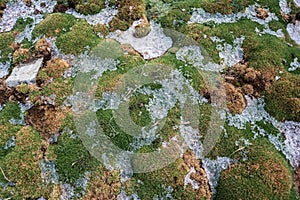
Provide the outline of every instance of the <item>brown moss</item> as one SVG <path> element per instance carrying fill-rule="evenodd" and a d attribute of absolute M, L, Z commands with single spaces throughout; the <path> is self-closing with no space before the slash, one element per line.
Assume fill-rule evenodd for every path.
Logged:
<path fill-rule="evenodd" d="M 61 125 L 61 123 L 64 118 L 67 111 L 68 110 L 63 110 L 52 105 L 47 104 L 44 104 L 40 105 L 36 105 L 31 108 L 28 110 L 28 114 L 26 118 L 26 122 L 31 125 L 37 130 L 46 138 L 47 138 L 52 134 L 54 134 L 58 132 Z"/>
<path fill-rule="evenodd" d="M 242 113 L 246 106 L 246 101 L 243 94 L 242 94 L 241 90 L 238 89 L 233 85 L 229 83 L 225 83 L 224 85 L 225 91 L 226 89 L 226 94 L 227 106 L 230 112 L 234 113 L 235 114 Z"/>
<path fill-rule="evenodd" d="M 262 8 L 258 8 L 256 9 L 257 17 L 258 17 L 265 20 L 268 16 L 268 11 L 266 9 Z"/>
<path fill-rule="evenodd" d="M 13 54 L 13 63 L 15 64 L 19 64 L 17 63 L 23 62 L 30 58 L 31 57 L 31 53 L 29 49 L 24 48 L 20 48 L 16 50 Z"/>
<path fill-rule="evenodd" d="M 70 67 L 69 63 L 65 60 L 57 58 L 56 58 L 47 62 L 46 71 L 47 75 L 53 78 L 59 78 L 63 77 L 65 71 Z"/>

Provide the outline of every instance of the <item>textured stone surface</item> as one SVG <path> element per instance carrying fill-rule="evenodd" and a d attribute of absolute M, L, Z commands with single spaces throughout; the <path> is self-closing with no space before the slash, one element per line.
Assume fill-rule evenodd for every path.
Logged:
<path fill-rule="evenodd" d="M 9 87 L 16 87 L 18 84 L 23 83 L 34 83 L 38 72 L 41 66 L 42 66 L 43 58 L 38 59 L 30 63 L 24 64 L 22 64 L 14 68 L 10 76 L 7 78 L 6 83 Z"/>

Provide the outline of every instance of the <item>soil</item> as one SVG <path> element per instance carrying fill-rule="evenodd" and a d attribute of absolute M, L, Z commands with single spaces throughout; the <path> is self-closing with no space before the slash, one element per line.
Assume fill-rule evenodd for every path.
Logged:
<path fill-rule="evenodd" d="M 299 166 L 295 169 L 294 174 L 294 184 L 296 189 L 299 194 L 300 194 L 300 166 Z"/>

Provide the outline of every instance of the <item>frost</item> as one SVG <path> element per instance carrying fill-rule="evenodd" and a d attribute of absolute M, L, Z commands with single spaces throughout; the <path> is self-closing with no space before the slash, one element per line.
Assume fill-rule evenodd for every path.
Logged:
<path fill-rule="evenodd" d="M 16 145 L 15 142 L 16 139 L 15 136 L 13 136 L 7 141 L 6 142 L 4 148 L 6 150 L 10 148 L 15 146 Z"/>
<path fill-rule="evenodd" d="M 55 163 L 50 161 L 44 160 L 40 160 L 39 163 L 39 167 L 41 171 L 41 177 L 44 184 L 54 183 L 58 183 L 59 176 L 56 171 L 55 167 Z"/>
<path fill-rule="evenodd" d="M 18 0 L 14 1 L 10 1 L 8 2 L 5 10 L 1 20 L 0 21 L 0 33 L 3 32 L 11 31 L 13 28 L 18 18 L 20 18 L 20 17 L 24 19 L 28 18 L 32 18 L 33 19 L 33 23 L 34 25 L 38 23 L 43 20 L 43 14 L 49 13 L 52 13 L 55 5 L 56 5 L 56 1 L 54 0 L 31 0 L 32 4 L 29 8 L 22 0 Z M 36 10 L 40 11 L 41 14 L 34 14 Z M 46 6 L 41 6 L 42 2 Z"/>
<path fill-rule="evenodd" d="M 217 157 L 217 159 L 215 160 L 211 160 L 206 158 L 202 160 L 203 167 L 208 177 L 209 183 L 211 187 L 213 194 L 216 194 L 216 189 L 221 172 L 226 169 L 230 166 L 230 164 L 235 162 L 235 160 L 225 157 Z"/>
<path fill-rule="evenodd" d="M 192 180 L 190 177 L 190 176 L 192 173 L 196 173 L 196 169 L 195 171 L 194 167 L 192 167 L 187 175 L 185 176 L 184 181 L 184 187 L 185 189 L 187 185 L 190 184 L 192 185 L 192 188 L 196 190 L 199 189 L 199 186 L 196 181 Z"/>
<path fill-rule="evenodd" d="M 298 60 L 298 58 L 294 58 L 294 61 L 290 63 L 290 68 L 288 68 L 288 71 L 294 71 L 300 68 L 300 64 Z"/>
<path fill-rule="evenodd" d="M 297 122 L 287 121 L 282 123 L 282 131 L 285 136 L 286 139 L 285 139 L 284 143 L 286 146 L 287 151 L 289 152 L 288 157 L 292 166 L 295 167 L 296 167 L 300 166 L 300 122 Z"/>
<path fill-rule="evenodd" d="M 73 9 L 70 9 L 65 12 L 68 14 L 70 14 L 77 18 L 84 19 L 86 19 L 88 23 L 92 25 L 103 24 L 108 24 L 113 18 L 116 14 L 117 14 L 118 10 L 113 8 L 107 7 L 103 9 L 98 13 L 94 15 L 84 15 L 77 12 Z"/>
<path fill-rule="evenodd" d="M 199 46 L 186 46 L 184 47 L 183 47 L 176 52 L 176 57 L 177 59 L 185 62 L 201 70 L 218 72 L 225 68 L 223 66 L 210 62 L 204 64 L 205 59 L 201 52 L 201 50 Z"/>
<path fill-rule="evenodd" d="M 224 64 L 231 67 L 232 66 L 243 60 L 243 51 L 241 47 L 245 38 L 243 35 L 242 37 L 238 38 L 235 39 L 234 42 L 233 46 L 225 43 L 223 46 L 219 44 L 218 46 L 217 44 L 217 50 L 219 50 L 219 57 L 223 59 L 224 60 Z"/>
<path fill-rule="evenodd" d="M 290 14 L 291 13 L 291 9 L 288 5 L 288 4 L 287 0 L 280 0 L 279 3 L 280 8 L 282 12 L 286 14 Z"/>
<path fill-rule="evenodd" d="M 300 45 L 300 21 L 296 21 L 295 24 L 291 23 L 290 22 L 287 26 L 287 31 L 292 39 L 299 45 Z"/>
<path fill-rule="evenodd" d="M 273 19 L 274 20 L 278 21 L 278 17 L 273 13 L 269 12 L 267 8 L 268 16 L 266 19 L 262 19 L 258 17 L 257 16 L 256 9 L 261 7 L 260 5 L 256 3 L 257 4 L 251 5 L 246 8 L 244 13 L 240 12 L 235 14 L 234 13 L 225 15 L 219 13 L 213 14 L 206 12 L 204 9 L 200 8 L 195 8 L 190 19 L 188 23 L 204 23 L 213 22 L 217 24 L 226 23 L 234 23 L 241 19 L 242 18 L 246 18 L 259 24 L 263 25 L 264 27 L 263 33 L 267 33 L 279 37 L 284 37 L 284 35 L 281 29 L 280 29 L 276 31 L 272 31 L 269 26 L 269 21 L 270 23 Z"/>
<path fill-rule="evenodd" d="M 146 37 L 138 38 L 134 37 L 135 30 L 135 26 L 136 26 L 142 22 L 140 21 L 135 21 L 131 27 L 126 31 L 123 32 L 117 31 L 109 35 L 110 38 L 115 39 L 122 44 L 129 44 L 145 58 L 143 59 L 151 59 L 159 57 L 163 55 L 168 49 L 172 47 L 173 42 L 171 38 L 166 36 L 163 32 L 163 30 L 160 25 L 155 23 L 151 21 L 150 24 L 151 30 L 148 35 L 144 36 Z"/>
<path fill-rule="evenodd" d="M 2 78 L 7 75 L 9 74 L 10 62 L 7 62 L 4 64 L 0 62 L 0 78 Z"/>

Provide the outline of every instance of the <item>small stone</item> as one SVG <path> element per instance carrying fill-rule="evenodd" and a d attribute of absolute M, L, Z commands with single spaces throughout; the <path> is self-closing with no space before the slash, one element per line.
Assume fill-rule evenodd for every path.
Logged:
<path fill-rule="evenodd" d="M 29 63 L 19 65 L 14 68 L 11 74 L 7 79 L 6 82 L 7 86 L 11 87 L 15 87 L 20 84 L 23 83 L 27 83 L 27 84 L 31 83 L 35 83 L 36 77 L 39 70 L 42 65 L 43 61 L 43 57 L 39 59 Z"/>

